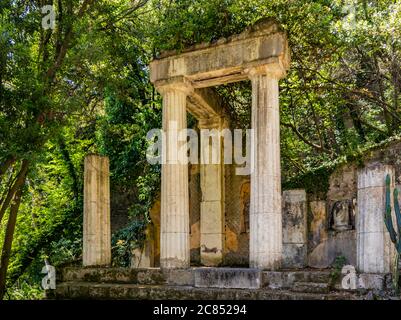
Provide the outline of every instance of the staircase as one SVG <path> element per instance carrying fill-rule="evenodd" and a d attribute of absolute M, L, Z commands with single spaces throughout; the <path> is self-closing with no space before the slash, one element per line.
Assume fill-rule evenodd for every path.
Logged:
<path fill-rule="evenodd" d="M 59 271 L 56 291 L 48 291 L 48 298 L 59 299 L 104 299 L 169 300 L 351 300 L 363 298 L 356 294 L 332 290 L 330 271 L 286 271 L 272 272 L 249 269 L 215 268 L 196 268 L 181 270 L 162 270 L 157 268 L 141 269 L 115 268 L 81 268 L 67 267 Z"/>

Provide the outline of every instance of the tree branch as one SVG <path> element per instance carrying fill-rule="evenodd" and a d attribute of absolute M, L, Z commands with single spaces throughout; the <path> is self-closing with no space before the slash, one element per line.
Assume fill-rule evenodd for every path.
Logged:
<path fill-rule="evenodd" d="M 281 120 L 281 125 L 291 129 L 303 142 L 312 147 L 316 149 L 321 152 L 331 153 L 330 150 L 327 149 L 322 146 L 320 146 L 309 141 L 302 135 L 296 127 L 296 126 L 291 123 L 286 123 L 282 121 Z"/>

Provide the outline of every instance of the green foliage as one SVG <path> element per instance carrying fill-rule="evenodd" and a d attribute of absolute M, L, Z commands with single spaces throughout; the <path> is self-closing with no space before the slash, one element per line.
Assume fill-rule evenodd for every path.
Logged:
<path fill-rule="evenodd" d="M 19 280 L 9 288 L 7 292 L 6 299 L 9 300 L 40 300 L 45 298 L 45 295 L 43 289 L 36 283 L 32 283 L 28 281 Z"/>
<path fill-rule="evenodd" d="M 332 270 L 330 274 L 330 280 L 332 285 L 336 283 L 334 282 L 337 282 L 341 275 L 342 268 L 346 265 L 347 261 L 347 260 L 343 255 L 342 257 L 341 255 L 336 257 L 332 266 Z"/>
<path fill-rule="evenodd" d="M 145 230 L 147 225 L 147 221 L 134 220 L 133 222 L 113 235 L 112 242 L 112 246 L 113 266 L 125 267 L 129 267 L 131 262 L 131 254 L 134 249 L 142 247 L 145 239 Z"/>
<path fill-rule="evenodd" d="M 283 188 L 288 190 L 293 189 L 305 189 L 307 193 L 312 194 L 319 195 L 324 198 L 329 188 L 329 179 L 331 175 L 335 170 L 336 166 L 332 164 L 328 164 L 320 167 L 309 171 L 292 178 L 283 183 Z"/>

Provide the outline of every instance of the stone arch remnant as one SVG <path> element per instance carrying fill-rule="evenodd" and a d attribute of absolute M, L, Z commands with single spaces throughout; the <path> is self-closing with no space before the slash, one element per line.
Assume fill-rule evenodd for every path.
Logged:
<path fill-rule="evenodd" d="M 165 52 L 150 63 L 151 80 L 163 98 L 163 129 L 166 134 L 166 146 L 165 161 L 162 165 L 161 198 L 161 243 L 160 262 L 162 268 L 186 268 L 190 266 L 189 217 L 188 164 L 171 161 L 185 157 L 183 148 L 172 148 L 184 142 L 177 141 L 172 132 L 186 129 L 186 111 L 198 118 L 201 128 L 223 128 L 228 126 L 222 106 L 211 87 L 239 81 L 250 80 L 252 84 L 252 128 L 254 132 L 254 141 L 251 147 L 251 161 L 253 168 L 251 175 L 250 226 L 250 267 L 274 270 L 281 266 L 282 252 L 281 174 L 280 164 L 279 80 L 285 76 L 290 64 L 289 50 L 286 34 L 274 20 L 264 19 L 247 28 L 243 33 L 209 44 L 200 44 L 180 52 Z M 201 164 L 201 185 L 202 191 L 201 214 L 201 247 L 206 249 L 200 253 L 204 265 L 217 265 L 221 262 L 224 249 L 224 164 Z"/>

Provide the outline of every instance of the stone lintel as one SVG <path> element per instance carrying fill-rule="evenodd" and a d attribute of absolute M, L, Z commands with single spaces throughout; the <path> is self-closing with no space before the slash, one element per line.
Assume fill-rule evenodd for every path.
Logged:
<path fill-rule="evenodd" d="M 171 55 L 158 59 L 153 60 L 150 65 L 150 76 L 151 82 L 158 86 L 160 82 L 177 77 L 184 77 L 191 82 L 194 88 L 202 88 L 219 85 L 232 82 L 247 80 L 249 76 L 249 70 L 270 70 L 279 78 L 284 77 L 290 63 L 290 56 L 286 34 L 282 31 L 277 23 L 270 20 L 263 20 L 238 35 L 226 40 L 222 39 L 213 44 L 205 45 L 198 47 L 194 47 L 192 51 L 185 52 L 180 54 Z"/>

